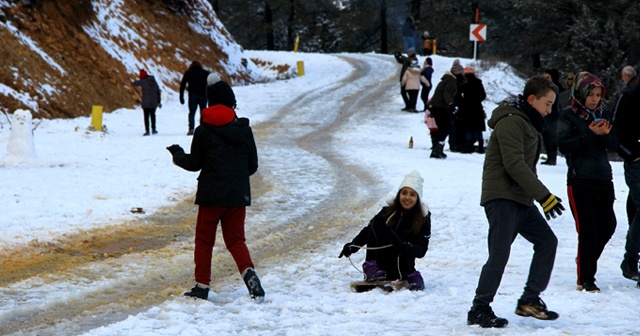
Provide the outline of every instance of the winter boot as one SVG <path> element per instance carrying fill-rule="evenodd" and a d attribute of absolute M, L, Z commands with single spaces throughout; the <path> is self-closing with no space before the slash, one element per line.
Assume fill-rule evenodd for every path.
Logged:
<path fill-rule="evenodd" d="M 556 164 L 557 154 L 555 153 L 550 153 L 546 156 L 549 158 L 540 164 L 545 165 L 555 166 Z"/>
<path fill-rule="evenodd" d="M 515 313 L 518 315 L 526 317 L 531 316 L 538 319 L 543 320 L 555 320 L 560 316 L 555 312 L 547 310 L 546 304 L 539 298 L 524 300 L 519 298 L 518 303 Z"/>
<path fill-rule="evenodd" d="M 640 275 L 638 269 L 638 261 L 627 258 L 625 258 L 622 263 L 621 265 L 621 269 L 624 277 L 631 280 L 638 281 L 640 280 Z"/>
<path fill-rule="evenodd" d="M 377 263 L 374 259 L 370 261 L 365 261 L 363 265 L 363 270 L 365 274 L 365 281 L 371 282 L 376 281 L 386 280 L 387 276 L 386 272 L 378 268 Z"/>
<path fill-rule="evenodd" d="M 420 291 L 424 290 L 424 282 L 420 272 L 419 271 L 415 271 L 407 275 L 407 280 L 409 284 L 409 290 L 414 291 Z"/>
<path fill-rule="evenodd" d="M 253 299 L 258 303 L 262 303 L 264 300 L 265 293 L 262 287 L 259 279 L 255 272 L 255 270 L 251 268 L 247 268 L 243 273 L 243 279 L 245 283 L 251 297 Z"/>
<path fill-rule="evenodd" d="M 586 292 L 595 293 L 599 293 L 600 291 L 599 286 L 598 288 L 594 281 L 584 281 L 576 288 L 580 291 L 585 290 Z"/>
<path fill-rule="evenodd" d="M 144 136 L 149 136 L 150 134 L 151 133 L 147 130 L 143 135 Z"/>
<path fill-rule="evenodd" d="M 187 133 L 188 136 L 190 136 L 194 134 L 194 130 L 193 128 L 189 128 L 188 132 Z"/>
<path fill-rule="evenodd" d="M 503 328 L 508 324 L 508 320 L 504 318 L 497 317 L 494 313 L 489 305 L 483 305 L 474 307 L 468 312 L 467 325 L 478 325 L 484 328 Z"/>
<path fill-rule="evenodd" d="M 185 292 L 183 295 L 185 296 L 197 298 L 205 300 L 208 300 L 209 286 L 203 285 L 199 283 L 195 283 L 197 284 L 188 292 Z"/>
<path fill-rule="evenodd" d="M 445 153 L 443 152 L 444 144 L 443 142 L 438 142 L 434 147 L 431 153 L 430 158 L 433 158 L 444 159 L 447 157 Z"/>

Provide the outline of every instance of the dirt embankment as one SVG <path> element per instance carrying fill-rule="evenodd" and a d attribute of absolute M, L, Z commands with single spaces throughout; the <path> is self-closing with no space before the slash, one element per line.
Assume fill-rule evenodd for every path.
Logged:
<path fill-rule="evenodd" d="M 94 37 L 88 35 L 84 28 L 93 25 L 99 27 L 100 39 L 108 39 L 121 50 L 131 53 L 140 61 L 157 64 L 170 72 L 172 77 L 163 82 L 169 89 L 178 90 L 181 75 L 188 66 L 184 60 L 200 60 L 205 67 L 218 71 L 229 78 L 238 81 L 251 81 L 246 73 L 227 74 L 217 61 L 228 59 L 219 46 L 209 36 L 195 32 L 191 27 L 194 11 L 213 22 L 215 14 L 206 12 L 201 8 L 186 7 L 176 11 L 169 8 L 161 1 L 127 1 L 117 10 L 132 19 L 124 23 L 127 29 L 144 38 L 138 43 L 125 40 L 110 33 L 111 28 L 97 17 L 94 6 L 98 3 L 105 7 L 109 2 L 105 0 L 69 0 L 63 1 L 43 0 L 37 5 L 25 6 L 17 5 L 7 8 L 0 8 L 0 18 L 6 25 L 0 25 L 0 58 L 6 66 L 0 68 L 0 85 L 5 85 L 15 91 L 5 94 L 0 93 L 0 110 L 11 113 L 17 109 L 30 109 L 35 118 L 66 118 L 90 115 L 92 105 L 103 105 L 106 112 L 123 107 L 132 107 L 139 102 L 139 94 L 131 84 L 138 74 L 128 72 L 120 60 L 102 47 Z M 37 107 L 24 105 L 25 100 L 37 103 Z M 230 35 L 224 37 L 232 43 Z"/>

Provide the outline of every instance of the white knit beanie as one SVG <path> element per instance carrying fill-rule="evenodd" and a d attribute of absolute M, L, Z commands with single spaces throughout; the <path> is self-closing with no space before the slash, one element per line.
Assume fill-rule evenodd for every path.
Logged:
<path fill-rule="evenodd" d="M 207 86 L 209 86 L 214 84 L 220 81 L 221 79 L 219 74 L 215 72 L 213 72 L 209 74 L 207 78 Z"/>
<path fill-rule="evenodd" d="M 420 200 L 422 201 L 423 184 L 424 180 L 418 172 L 414 170 L 410 173 L 406 175 L 404 179 L 400 185 L 398 191 L 404 187 L 408 187 L 414 190 L 418 195 Z"/>

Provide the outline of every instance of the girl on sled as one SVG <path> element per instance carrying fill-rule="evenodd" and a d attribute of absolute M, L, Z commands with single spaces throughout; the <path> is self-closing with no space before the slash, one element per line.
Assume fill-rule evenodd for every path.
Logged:
<path fill-rule="evenodd" d="M 409 290 L 424 290 L 424 282 L 420 272 L 415 269 L 415 259 L 424 257 L 427 251 L 431 232 L 431 214 L 427 206 L 422 201 L 423 179 L 416 170 L 405 176 L 394 198 L 387 201 L 388 205 L 384 207 L 360 232 L 350 243 L 345 244 L 339 257 L 348 257 L 366 245 L 366 257 L 363 266 L 365 281 L 370 282 L 386 280 L 406 280 L 409 284 Z"/>

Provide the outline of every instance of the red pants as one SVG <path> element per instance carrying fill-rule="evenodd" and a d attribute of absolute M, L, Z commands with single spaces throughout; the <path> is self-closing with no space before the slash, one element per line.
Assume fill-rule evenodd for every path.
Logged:
<path fill-rule="evenodd" d="M 242 273 L 245 269 L 254 267 L 247 247 L 245 241 L 244 223 L 246 214 L 246 207 L 219 207 L 199 206 L 195 236 L 195 250 L 194 254 L 195 270 L 195 279 L 198 283 L 209 285 L 211 278 L 211 266 L 212 250 L 215 244 L 216 232 L 219 221 L 220 222 L 224 241 L 227 248 L 234 260 L 240 273 Z"/>

